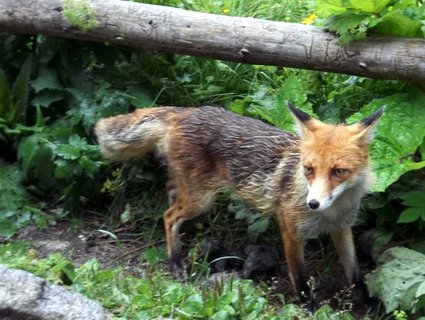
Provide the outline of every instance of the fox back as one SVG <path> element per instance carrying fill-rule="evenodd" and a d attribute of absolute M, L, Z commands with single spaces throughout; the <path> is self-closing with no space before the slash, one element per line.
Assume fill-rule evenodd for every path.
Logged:
<path fill-rule="evenodd" d="M 186 108 L 164 107 L 149 109 L 140 109 L 129 115 L 123 115 L 99 121 L 96 127 L 96 133 L 101 150 L 104 155 L 118 161 L 124 161 L 142 158 L 147 152 L 154 152 L 167 166 L 171 180 L 180 175 L 188 176 L 185 180 L 191 179 L 188 174 L 195 179 L 191 193 L 196 193 L 200 185 L 206 184 L 208 189 L 215 189 L 213 193 L 223 188 L 229 188 L 259 209 L 266 212 L 272 212 L 276 203 L 280 182 L 290 187 L 290 180 L 299 163 L 299 139 L 296 135 L 280 130 L 261 121 L 231 113 L 222 108 L 206 106 L 199 108 Z M 277 167 L 281 163 L 285 172 L 276 172 Z"/>
<path fill-rule="evenodd" d="M 138 110 L 130 114 L 100 120 L 95 127 L 101 150 L 106 156 L 119 161 L 125 161 L 141 158 L 148 152 L 153 152 L 167 164 L 169 176 L 168 190 L 170 195 L 170 207 L 164 214 L 168 253 L 172 270 L 178 272 L 185 267 L 179 239 L 179 228 L 184 221 L 193 218 L 209 210 L 219 189 L 228 188 L 260 211 L 275 215 L 280 227 L 290 276 L 295 289 L 298 293 L 307 291 L 303 253 L 303 243 L 306 238 L 316 237 L 322 233 L 330 233 L 350 283 L 360 281 L 350 226 L 355 222 L 361 199 L 371 184 L 372 176 L 369 164 L 369 148 L 376 122 L 382 113 L 382 109 L 361 122 L 351 125 L 329 125 L 313 118 L 290 104 L 290 109 L 296 121 L 299 135 L 283 131 L 258 120 L 237 115 L 220 108 L 207 106 L 195 108 L 164 107 Z"/>

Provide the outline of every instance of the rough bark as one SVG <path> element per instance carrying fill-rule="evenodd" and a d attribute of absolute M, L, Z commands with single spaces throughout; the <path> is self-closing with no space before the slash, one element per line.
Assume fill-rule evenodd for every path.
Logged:
<path fill-rule="evenodd" d="M 175 8 L 114 0 L 85 0 L 93 10 L 98 25 L 84 32 L 64 18 L 64 0 L 0 0 L 0 31 L 21 34 L 42 34 L 50 36 L 90 41 L 103 41 L 119 45 L 156 50 L 245 63 L 283 66 L 333 72 L 388 79 L 405 79 L 415 81 L 425 81 L 425 39 L 374 37 L 344 46 L 339 45 L 336 36 L 317 27 L 249 18 L 234 17 L 193 12 Z"/>

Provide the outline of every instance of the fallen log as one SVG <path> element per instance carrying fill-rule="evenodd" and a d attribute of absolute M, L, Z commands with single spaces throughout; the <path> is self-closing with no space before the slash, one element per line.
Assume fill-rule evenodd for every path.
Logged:
<path fill-rule="evenodd" d="M 87 41 L 97 41 L 138 48 L 146 48 L 155 50 L 244 63 L 282 66 L 340 73 L 377 78 L 425 81 L 425 39 L 410 38 L 372 37 L 345 45 L 339 45 L 337 36 L 323 29 L 312 26 L 242 17 L 234 17 L 196 12 L 175 8 L 124 1 L 111 0 L 3 0 L 0 3 L 0 32 L 23 34 L 36 34 Z"/>

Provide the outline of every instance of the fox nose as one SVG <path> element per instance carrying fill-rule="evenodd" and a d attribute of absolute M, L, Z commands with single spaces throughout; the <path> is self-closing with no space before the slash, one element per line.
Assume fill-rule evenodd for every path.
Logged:
<path fill-rule="evenodd" d="M 314 200 L 310 200 L 308 203 L 308 207 L 309 205 L 310 209 L 313 209 L 314 210 L 319 208 L 320 204 L 317 200 L 313 199 Z"/>

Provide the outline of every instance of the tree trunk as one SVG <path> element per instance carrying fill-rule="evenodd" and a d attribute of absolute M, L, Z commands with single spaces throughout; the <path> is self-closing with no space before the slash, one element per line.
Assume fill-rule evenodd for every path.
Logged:
<path fill-rule="evenodd" d="M 373 37 L 343 46 L 338 44 L 338 39 L 335 35 L 317 27 L 249 18 L 234 17 L 194 12 L 169 7 L 114 0 L 0 0 L 0 31 L 12 33 L 29 34 L 38 34 L 79 40 L 100 41 L 131 47 L 155 49 L 155 50 L 244 63 L 283 66 L 341 73 L 377 78 L 425 81 L 425 39 L 381 37 Z"/>

